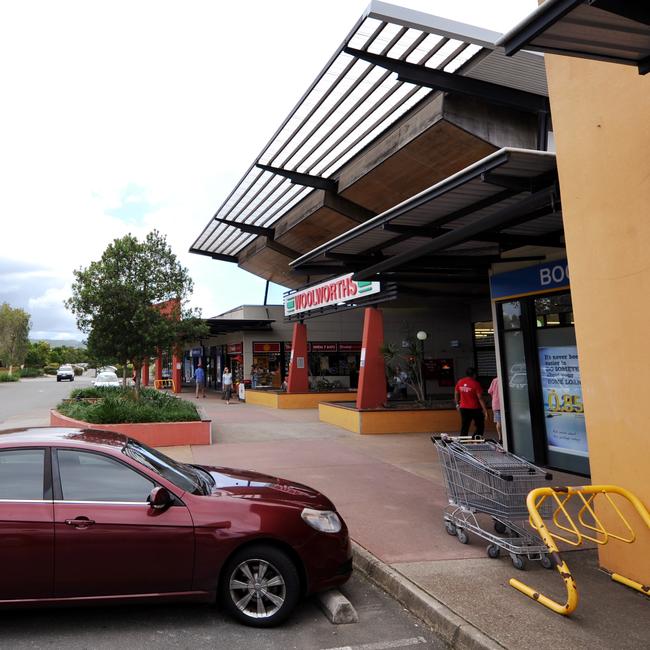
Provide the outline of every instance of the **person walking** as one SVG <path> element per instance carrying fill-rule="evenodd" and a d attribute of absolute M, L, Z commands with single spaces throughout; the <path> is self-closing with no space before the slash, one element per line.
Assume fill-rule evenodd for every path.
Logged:
<path fill-rule="evenodd" d="M 466 376 L 460 379 L 455 386 L 455 397 L 456 407 L 459 411 L 461 416 L 461 436 L 468 436 L 472 420 L 475 424 L 475 436 L 479 437 L 483 437 L 485 421 L 485 417 L 487 417 L 487 409 L 482 395 L 483 390 L 480 384 L 476 379 L 476 371 L 472 366 L 466 369 Z"/>
<path fill-rule="evenodd" d="M 195 389 L 195 393 L 197 400 L 199 397 L 199 392 L 201 391 L 203 397 L 206 398 L 205 389 L 205 372 L 200 359 L 197 366 L 194 371 Z"/>
<path fill-rule="evenodd" d="M 227 366 L 225 368 L 222 377 L 222 384 L 224 392 L 226 403 L 228 405 L 230 404 L 230 400 L 232 396 L 232 389 L 233 381 L 232 374 Z"/>
<path fill-rule="evenodd" d="M 498 377 L 495 377 L 492 381 L 488 391 L 491 397 L 491 403 L 493 414 L 493 419 L 496 429 L 499 443 L 502 443 L 501 414 L 501 404 L 499 382 Z"/>
<path fill-rule="evenodd" d="M 399 365 L 395 369 L 394 380 L 393 378 L 394 389 L 394 393 L 399 399 L 403 400 L 407 400 L 407 382 L 408 376 L 406 372 L 401 369 Z"/>

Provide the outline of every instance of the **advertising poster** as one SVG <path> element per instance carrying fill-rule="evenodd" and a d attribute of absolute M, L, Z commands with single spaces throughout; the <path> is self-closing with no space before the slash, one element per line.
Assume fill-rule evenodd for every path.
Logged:
<path fill-rule="evenodd" d="M 550 450 L 579 456 L 587 457 L 588 453 L 581 385 L 577 350 L 576 346 L 539 347 L 539 357 L 544 405 L 545 423 L 548 446 Z"/>

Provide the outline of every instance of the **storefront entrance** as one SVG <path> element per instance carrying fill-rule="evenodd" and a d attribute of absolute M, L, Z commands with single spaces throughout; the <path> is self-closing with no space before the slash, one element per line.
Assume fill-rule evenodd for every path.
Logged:
<path fill-rule="evenodd" d="M 589 463 L 583 402 L 570 292 L 566 291 L 540 296 L 529 296 L 497 303 L 497 316 L 500 322 L 501 348 L 505 413 L 511 451 L 536 463 L 566 471 L 589 475 Z"/>

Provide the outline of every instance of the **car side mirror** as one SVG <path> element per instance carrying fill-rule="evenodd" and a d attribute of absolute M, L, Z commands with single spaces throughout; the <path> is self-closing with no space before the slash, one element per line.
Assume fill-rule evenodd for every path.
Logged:
<path fill-rule="evenodd" d="M 172 503 L 173 499 L 169 491 L 165 487 L 159 486 L 155 486 L 152 490 L 147 499 L 149 504 L 152 509 L 162 511 L 169 507 Z"/>

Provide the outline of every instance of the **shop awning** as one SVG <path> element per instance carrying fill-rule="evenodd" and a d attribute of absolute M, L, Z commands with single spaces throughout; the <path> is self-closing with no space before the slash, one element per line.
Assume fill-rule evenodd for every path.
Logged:
<path fill-rule="evenodd" d="M 343 167 L 371 145 L 394 124 L 434 93 L 447 92 L 478 98 L 512 108 L 545 115 L 548 110 L 548 94 L 543 63 L 539 55 L 525 52 L 510 60 L 496 47 L 497 33 L 380 2 L 372 2 L 364 14 L 191 246 L 190 252 L 240 264 L 242 251 L 260 237 L 265 247 L 289 259 L 295 258 L 296 246 L 279 240 L 289 225 L 281 232 L 275 230 L 276 223 L 301 201 L 317 190 L 324 192 L 326 203 L 348 219 L 360 223 L 377 214 L 341 195 L 338 175 Z M 310 240 L 297 253 L 306 252 L 313 244 Z"/>
<path fill-rule="evenodd" d="M 352 271 L 358 280 L 377 279 L 411 282 L 418 274 L 423 280 L 449 282 L 470 281 L 493 264 L 521 259 L 518 250 L 528 246 L 564 248 L 563 228 L 560 206 L 555 154 L 532 150 L 502 149 L 401 204 L 335 238 L 292 262 L 290 266 L 301 271 L 334 275 Z"/>
<path fill-rule="evenodd" d="M 268 319 L 237 319 L 217 318 L 205 319 L 209 327 L 211 336 L 233 332 L 244 331 L 270 331 L 272 328 L 271 324 L 276 321 Z"/>
<path fill-rule="evenodd" d="M 508 57 L 523 49 L 599 60 L 637 66 L 641 75 L 650 71 L 650 3 L 644 0 L 547 0 L 540 7 L 501 39 L 497 44 L 504 47 Z"/>

